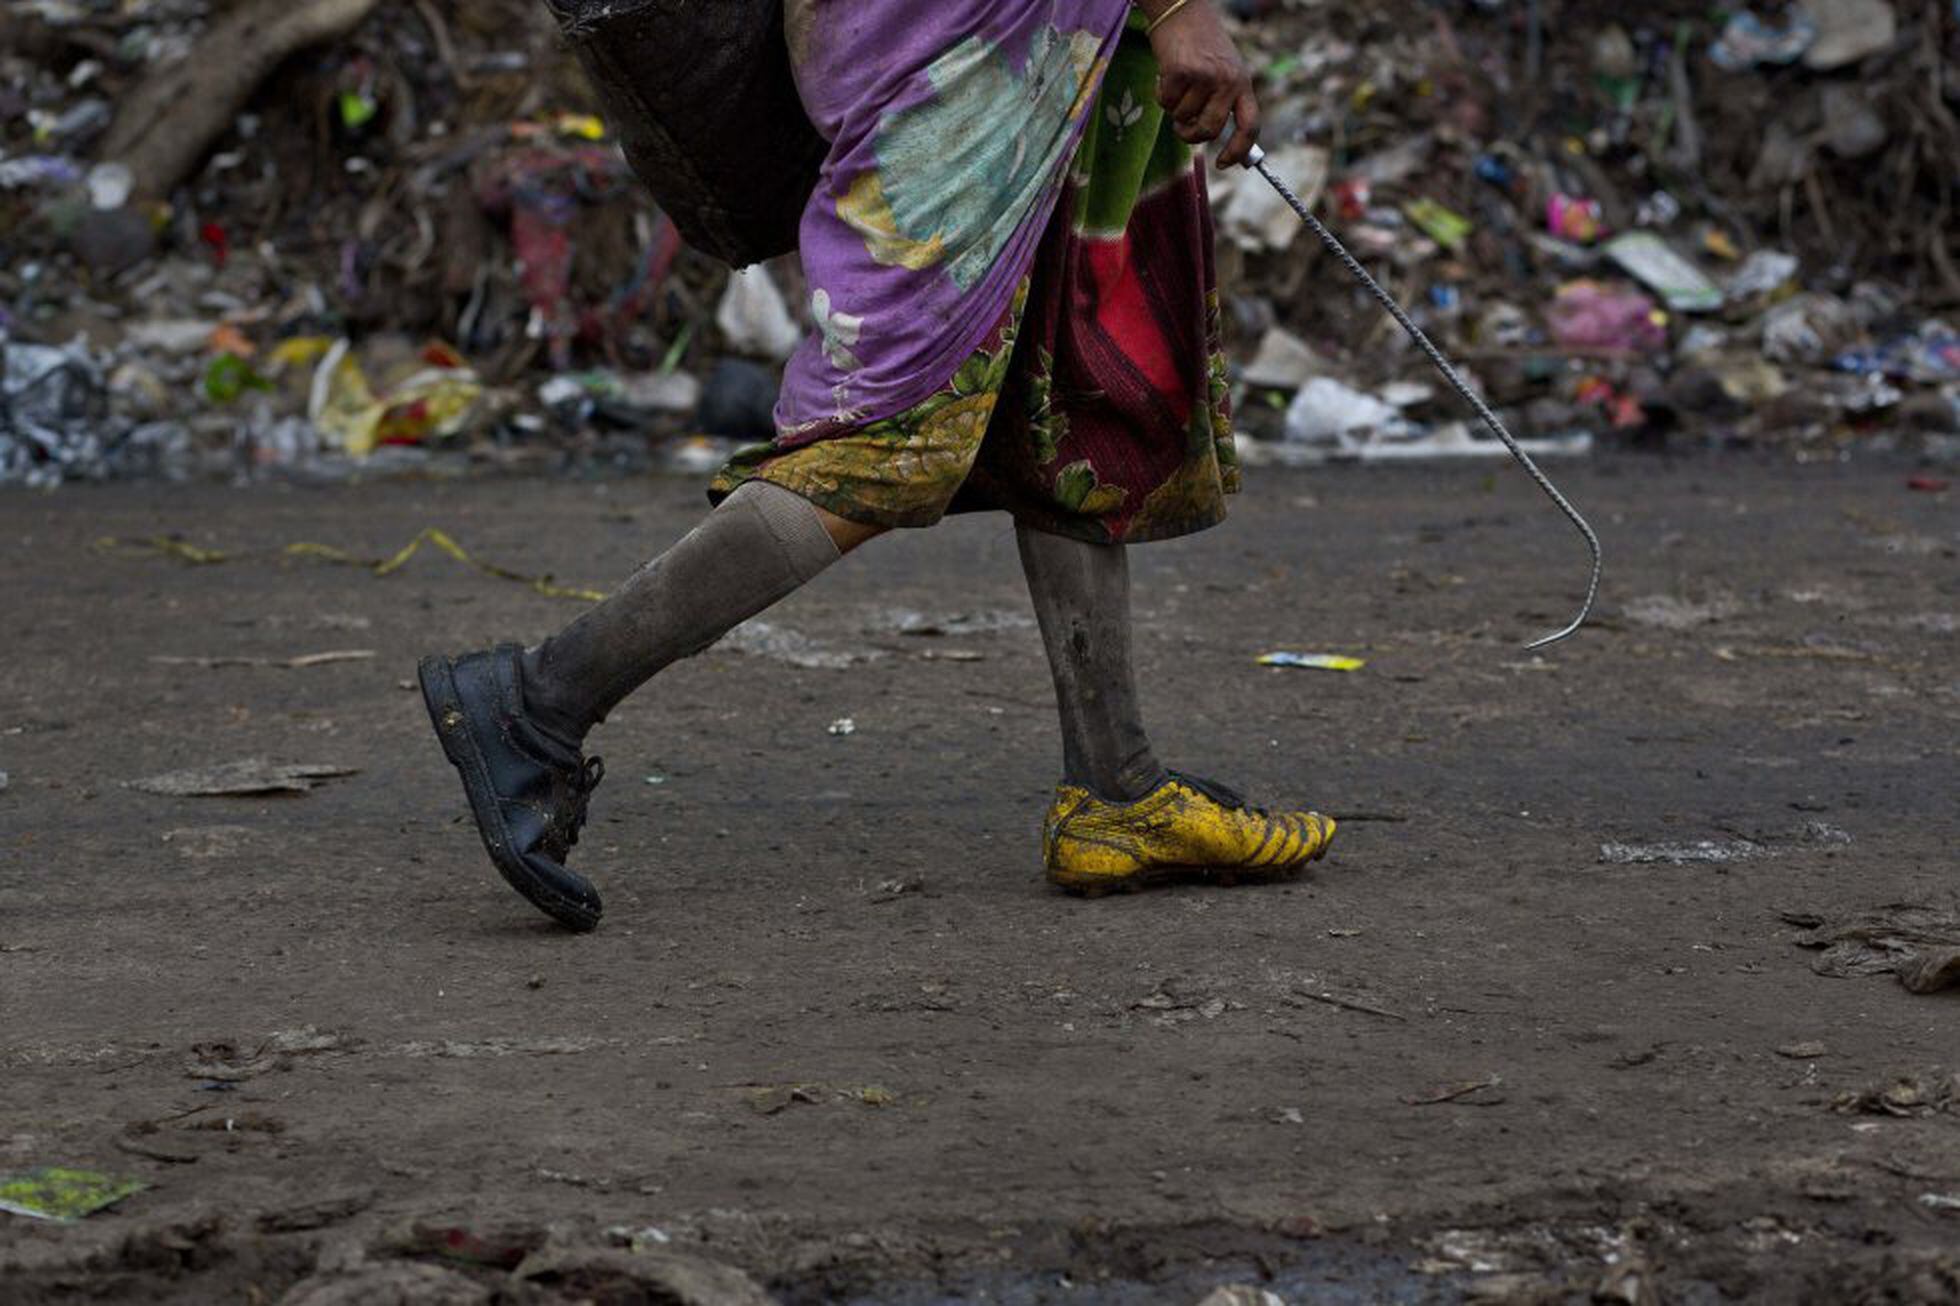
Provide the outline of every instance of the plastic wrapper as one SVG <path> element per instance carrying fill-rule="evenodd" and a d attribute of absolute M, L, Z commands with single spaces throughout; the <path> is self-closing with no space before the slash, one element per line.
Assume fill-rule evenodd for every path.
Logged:
<path fill-rule="evenodd" d="M 1551 334 L 1562 347 L 1652 353 L 1663 349 L 1668 341 L 1664 315 L 1650 298 L 1640 293 L 1584 279 L 1562 286 L 1546 315 Z"/>

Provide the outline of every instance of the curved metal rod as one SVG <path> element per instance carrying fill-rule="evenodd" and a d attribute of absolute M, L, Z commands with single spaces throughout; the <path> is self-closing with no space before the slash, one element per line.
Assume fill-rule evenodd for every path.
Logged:
<path fill-rule="evenodd" d="M 1246 164 L 1264 177 L 1318 238 L 1392 316 L 1463 399 L 1500 440 L 1539 487 L 1572 523 L 1585 540 L 1591 554 L 1591 573 L 1585 599 L 1577 615 L 1565 627 L 1524 646 L 1532 651 L 1562 641 L 1577 632 L 1589 617 L 1596 600 L 1603 570 L 1602 548 L 1595 531 L 1523 449 L 1492 410 L 1466 383 L 1449 361 L 1402 308 L 1267 164 L 1265 152 L 1255 146 Z"/>

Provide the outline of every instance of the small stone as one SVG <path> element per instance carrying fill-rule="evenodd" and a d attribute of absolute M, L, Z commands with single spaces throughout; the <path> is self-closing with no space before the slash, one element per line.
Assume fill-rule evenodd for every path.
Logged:
<path fill-rule="evenodd" d="M 1823 1042 L 1812 1040 L 1789 1044 L 1776 1049 L 1777 1055 L 1794 1060 L 1808 1060 L 1820 1058 L 1828 1055 L 1828 1048 Z"/>

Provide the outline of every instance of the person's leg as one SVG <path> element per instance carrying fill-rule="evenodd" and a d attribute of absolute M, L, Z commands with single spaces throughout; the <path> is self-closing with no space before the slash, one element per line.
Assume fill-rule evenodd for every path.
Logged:
<path fill-rule="evenodd" d="M 1155 790 L 1166 777 L 1144 729 L 1131 664 L 1131 613 L 1127 550 L 1124 546 L 1091 544 L 1017 525 L 1017 544 L 1053 675 L 1060 712 L 1065 780 L 1113 803 L 1132 802 Z"/>
<path fill-rule="evenodd" d="M 740 486 L 693 531 L 630 577 L 618 591 L 539 645 L 524 652 L 521 668 L 524 704 L 537 724 L 574 746 L 626 696 L 675 660 L 700 652 L 733 628 L 807 583 L 847 551 L 880 533 L 880 529 L 844 520 L 775 485 L 754 480 Z"/>
<path fill-rule="evenodd" d="M 787 595 L 880 530 L 837 519 L 781 487 L 756 480 L 737 488 L 702 524 L 564 630 L 528 652 L 511 645 L 455 657 L 427 656 L 418 667 L 424 701 L 445 754 L 457 769 L 486 850 L 506 880 L 535 905 L 573 930 L 596 927 L 604 907 L 596 888 L 565 865 L 604 769 L 581 752 L 584 735 L 626 695 L 674 660 L 705 649 L 729 629 Z"/>
<path fill-rule="evenodd" d="M 1311 812 L 1267 812 L 1220 784 L 1163 768 L 1153 753 L 1138 706 L 1130 655 L 1131 622 L 1126 547 L 1091 544 L 1039 532 L 1024 525 L 1016 528 L 1021 555 L 1056 686 L 1063 740 L 1064 778 L 1044 825 L 1044 859 L 1050 881 L 1070 891 L 1095 893 L 1136 886 L 1164 874 L 1201 874 L 1223 879 L 1290 874 L 1324 854 L 1335 832 L 1335 821 Z"/>

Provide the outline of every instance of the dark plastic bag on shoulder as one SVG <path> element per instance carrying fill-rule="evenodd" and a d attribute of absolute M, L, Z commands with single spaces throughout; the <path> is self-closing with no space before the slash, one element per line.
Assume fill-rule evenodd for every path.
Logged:
<path fill-rule="evenodd" d="M 800 218 L 828 148 L 807 118 L 794 85 L 785 38 L 782 0 L 546 0 L 599 97 L 603 117 L 622 143 L 628 162 L 690 244 L 738 268 L 795 249 Z"/>

